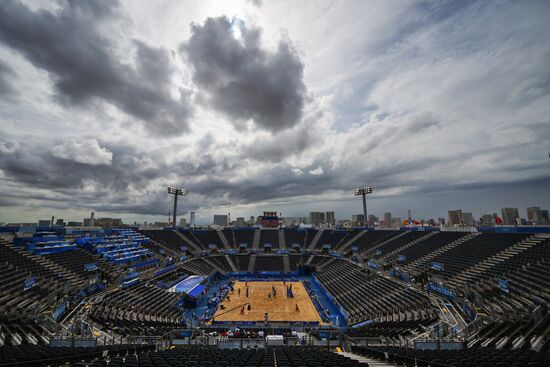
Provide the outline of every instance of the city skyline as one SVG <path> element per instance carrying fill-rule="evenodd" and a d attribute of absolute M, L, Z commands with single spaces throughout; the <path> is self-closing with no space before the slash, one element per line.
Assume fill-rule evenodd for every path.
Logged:
<path fill-rule="evenodd" d="M 163 220 L 171 210 L 171 199 L 165 192 L 167 186 L 186 187 L 190 194 L 180 200 L 178 216 L 195 210 L 198 223 L 218 212 L 244 217 L 270 209 L 294 217 L 303 212 L 333 210 L 341 217 L 361 213 L 361 204 L 353 195 L 354 188 L 370 185 L 375 191 L 368 199 L 368 212 L 381 216 L 386 210 L 406 219 L 409 207 L 419 218 L 444 217 L 449 209 L 462 207 L 476 217 L 508 207 L 549 206 L 550 161 L 547 153 L 550 145 L 550 91 L 543 82 L 550 78 L 547 62 L 550 45 L 542 35 L 549 33 L 549 1 L 454 2 L 348 1 L 337 2 L 187 1 L 152 2 L 116 1 L 34 2 L 13 0 L 0 4 L 0 29 L 0 221 L 19 221 L 31 216 L 84 218 L 90 211 L 128 221 Z"/>
<path fill-rule="evenodd" d="M 432 220 L 436 223 L 450 225 L 530 225 L 534 224 L 543 225 L 549 225 L 548 209 L 538 206 L 525 207 L 524 214 L 520 208 L 510 207 L 504 207 L 499 210 L 489 213 L 483 213 L 477 216 L 470 212 L 460 209 L 448 210 L 444 216 L 422 217 L 411 214 L 411 218 L 408 217 L 410 209 L 404 217 L 391 212 L 375 213 L 370 212 L 367 221 L 372 225 L 373 221 L 382 226 L 396 226 L 395 219 L 401 224 L 406 220 L 419 221 L 427 222 Z M 125 221 L 121 218 L 102 217 L 96 216 L 96 212 L 91 212 L 90 216 L 82 219 L 71 218 L 67 219 L 54 216 L 49 219 L 42 219 L 18 221 L 4 221 L 0 219 L 0 223 L 36 223 L 40 226 L 46 226 L 52 219 L 57 226 L 62 219 L 64 225 L 80 222 L 82 226 L 93 226 L 94 220 L 98 223 L 105 223 L 113 227 L 113 222 L 131 225 L 135 223 L 142 224 L 166 223 L 169 227 L 174 219 L 170 215 L 166 220 L 144 221 L 131 220 Z M 200 220 L 196 221 L 197 212 L 192 212 L 185 215 L 178 215 L 179 226 L 208 225 L 214 225 L 225 226 L 239 223 L 248 225 L 257 224 L 256 220 L 260 217 L 262 213 L 256 213 L 250 216 L 233 216 L 234 220 L 230 220 L 230 213 L 219 213 L 213 214 L 213 218 L 210 222 L 206 216 L 199 215 Z M 281 215 L 280 219 L 298 220 L 299 223 L 316 225 L 335 224 L 339 222 L 362 222 L 363 214 L 357 213 L 347 217 L 338 216 L 332 209 L 320 212 L 310 212 L 299 215 Z M 334 222 L 326 221 L 327 217 L 333 218 Z M 496 223 L 497 217 L 503 223 Z M 516 218 L 525 222 L 517 223 Z M 440 223 L 443 218 L 444 223 Z"/>

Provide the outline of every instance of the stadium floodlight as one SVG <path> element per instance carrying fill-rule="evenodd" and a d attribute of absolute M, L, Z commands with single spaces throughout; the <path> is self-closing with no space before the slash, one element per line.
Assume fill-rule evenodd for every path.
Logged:
<path fill-rule="evenodd" d="M 168 189 L 168 193 L 172 195 L 174 195 L 174 199 L 173 218 L 173 227 L 176 228 L 176 222 L 177 204 L 177 200 L 178 196 L 187 196 L 188 192 L 188 190 L 183 188 L 178 188 L 169 186 Z"/>
<path fill-rule="evenodd" d="M 355 196 L 362 196 L 363 202 L 363 207 L 364 223 L 367 223 L 367 214 L 366 197 L 367 195 L 372 193 L 373 191 L 372 187 L 368 186 L 363 186 L 365 187 L 357 188 L 355 191 Z"/>

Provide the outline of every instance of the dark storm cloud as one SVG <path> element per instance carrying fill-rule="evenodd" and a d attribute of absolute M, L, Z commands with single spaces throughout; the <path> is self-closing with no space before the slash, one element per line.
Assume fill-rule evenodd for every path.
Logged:
<path fill-rule="evenodd" d="M 6 96 L 10 96 L 17 92 L 13 88 L 11 79 L 16 75 L 14 70 L 10 66 L 0 59 L 0 96 L 3 96 L 4 99 Z"/>
<path fill-rule="evenodd" d="M 209 106 L 237 121 L 245 121 L 251 119 L 260 127 L 273 131 L 291 127 L 301 119 L 306 90 L 303 80 L 304 65 L 288 40 L 280 41 L 276 50 L 272 51 L 263 48 L 261 42 L 261 29 L 248 27 L 240 20 L 219 17 L 217 18 L 208 18 L 203 25 L 195 24 L 191 26 L 191 39 L 181 47 L 193 70 L 193 81 L 201 89 L 203 102 Z"/>
<path fill-rule="evenodd" d="M 18 1 L 5 1 L 0 3 L 0 41 L 18 51 L 36 67 L 46 70 L 52 79 L 61 102 L 72 105 L 86 106 L 89 102 L 102 101 L 113 105 L 128 114 L 142 120 L 149 131 L 159 135 L 168 135 L 181 133 L 188 128 L 187 120 L 190 114 L 188 97 L 183 91 L 179 99 L 173 99 L 170 94 L 170 76 L 173 68 L 168 50 L 151 47 L 136 41 L 135 67 L 122 63 L 113 52 L 113 45 L 100 31 L 102 25 L 118 17 L 118 4 L 114 1 L 67 1 L 59 12 L 55 13 L 44 10 L 34 11 Z"/>
<path fill-rule="evenodd" d="M 109 147 L 113 154 L 112 164 L 108 165 L 91 165 L 68 159 L 59 158 L 51 154 L 47 148 L 31 144 L 21 143 L 14 149 L 0 149 L 0 169 L 8 177 L 18 182 L 40 189 L 48 189 L 68 193 L 82 188 L 86 179 L 100 182 L 105 191 L 98 191 L 94 195 L 100 196 L 109 191 L 115 192 L 124 190 L 132 183 L 139 183 L 151 178 L 151 173 L 147 168 L 143 168 L 139 162 L 134 159 L 137 155 L 134 149 L 120 145 Z M 0 148 L 10 143 L 0 144 Z"/>
<path fill-rule="evenodd" d="M 6 177 L 2 180 L 16 184 L 24 191 L 4 195 L 16 200 L 31 200 L 48 201 L 51 207 L 67 208 L 82 207 L 103 211 L 157 215 L 165 215 L 170 207 L 170 197 L 166 195 L 164 185 L 150 192 L 145 189 L 149 181 L 165 178 L 167 185 L 172 183 L 173 178 L 167 177 L 176 169 L 183 169 L 191 178 L 220 170 L 227 166 L 223 164 L 216 164 L 210 156 L 201 157 L 197 163 L 185 162 L 169 166 L 160 161 L 150 166 L 142 164 L 142 160 L 150 157 L 131 147 L 120 143 L 115 145 L 100 144 L 113 153 L 111 163 L 98 165 L 82 163 L 71 159 L 59 158 L 50 153 L 47 147 L 34 144 L 16 144 L 0 141 L 0 171 Z M 180 205 L 181 212 L 196 209 L 197 205 L 187 201 Z M 131 190 L 138 190 L 142 195 L 129 201 Z M 87 185 L 94 185 L 93 189 L 86 189 Z M 50 194 L 45 196 L 42 190 L 46 190 Z"/>

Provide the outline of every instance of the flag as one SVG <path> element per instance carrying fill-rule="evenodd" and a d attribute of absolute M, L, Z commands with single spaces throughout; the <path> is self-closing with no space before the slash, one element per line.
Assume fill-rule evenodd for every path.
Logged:
<path fill-rule="evenodd" d="M 495 222 L 497 225 L 501 225 L 503 222 L 503 220 L 498 216 L 495 217 Z"/>

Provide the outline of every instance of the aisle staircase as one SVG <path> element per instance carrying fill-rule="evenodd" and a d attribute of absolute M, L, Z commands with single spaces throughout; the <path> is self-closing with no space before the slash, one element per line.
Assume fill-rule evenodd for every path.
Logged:
<path fill-rule="evenodd" d="M 225 249 L 230 249 L 231 247 L 224 233 L 219 229 L 216 230 L 216 231 L 221 241 L 224 246 Z"/>
<path fill-rule="evenodd" d="M 352 353 L 343 351 L 337 353 L 341 355 L 357 361 L 364 364 L 369 366 L 370 367 L 392 367 L 393 365 L 385 362 L 370 358 Z"/>
<path fill-rule="evenodd" d="M 224 255 L 233 272 L 238 272 L 238 269 L 234 263 L 229 255 Z"/>
<path fill-rule="evenodd" d="M 250 261 L 248 267 L 248 272 L 253 272 L 254 270 L 256 258 L 257 255 L 255 254 L 251 254 L 250 257 Z"/>
<path fill-rule="evenodd" d="M 278 236 L 279 242 L 279 249 L 286 249 L 286 243 L 284 234 L 284 230 L 279 230 Z"/>
<path fill-rule="evenodd" d="M 323 232 L 323 230 L 321 229 L 319 230 L 318 230 L 316 234 L 310 243 L 308 247 L 308 250 L 313 250 L 317 244 Z"/>
<path fill-rule="evenodd" d="M 352 246 L 355 242 L 359 240 L 359 238 L 363 236 L 366 232 L 366 230 L 361 230 L 363 231 L 359 231 L 358 233 L 343 244 L 336 248 L 337 251 L 343 252 Z"/>
<path fill-rule="evenodd" d="M 378 243 L 372 247 L 368 248 L 366 248 L 358 252 L 359 257 L 365 258 L 365 254 L 369 252 L 374 252 L 372 251 L 377 250 L 386 244 L 391 242 L 399 238 L 404 236 L 410 232 L 407 231 L 402 231 L 402 232 L 385 240 Z"/>
<path fill-rule="evenodd" d="M 252 246 L 252 249 L 257 249 L 259 248 L 260 236 L 260 230 L 255 230 Z"/>
<path fill-rule="evenodd" d="M 192 249 L 194 251 L 202 251 L 202 249 L 192 241 L 179 231 L 175 230 L 174 233 L 184 240 L 190 250 Z"/>
<path fill-rule="evenodd" d="M 283 254 L 283 259 L 284 271 L 285 273 L 289 273 L 290 271 L 290 267 L 289 256 L 285 254 L 284 256 Z"/>

